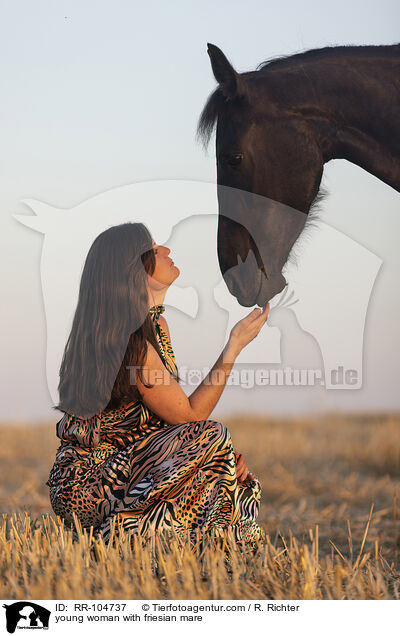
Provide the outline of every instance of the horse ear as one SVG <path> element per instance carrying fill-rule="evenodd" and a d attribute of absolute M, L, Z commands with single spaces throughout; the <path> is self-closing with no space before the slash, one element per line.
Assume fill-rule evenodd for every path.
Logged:
<path fill-rule="evenodd" d="M 215 78 L 220 85 L 222 92 L 227 99 L 232 99 L 240 94 L 240 79 L 238 74 L 234 69 L 222 51 L 222 50 L 213 44 L 207 43 L 207 51 L 210 58 L 213 73 Z"/>

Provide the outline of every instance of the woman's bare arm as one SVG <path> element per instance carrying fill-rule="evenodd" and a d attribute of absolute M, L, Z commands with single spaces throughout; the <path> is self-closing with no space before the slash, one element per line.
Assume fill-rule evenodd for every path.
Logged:
<path fill-rule="evenodd" d="M 151 388 L 145 387 L 138 376 L 136 380 L 138 389 L 146 406 L 164 420 L 173 425 L 199 420 L 207 419 L 216 405 L 224 389 L 235 359 L 239 353 L 229 341 L 221 354 L 206 377 L 189 397 L 185 393 L 180 385 L 168 372 L 154 347 L 149 342 L 146 361 L 143 367 L 143 379 L 148 383 L 155 385 Z"/>
<path fill-rule="evenodd" d="M 145 405 L 162 419 L 173 425 L 209 418 L 222 393 L 236 358 L 244 346 L 256 336 L 265 322 L 268 314 L 269 309 L 268 304 L 263 312 L 253 311 L 245 318 L 238 322 L 232 330 L 228 341 L 223 350 L 210 371 L 200 384 L 188 398 L 180 385 L 168 372 L 154 347 L 149 342 L 145 363 L 143 367 L 143 377 L 146 383 L 155 385 L 151 388 L 146 388 L 138 377 L 134 378 Z"/>

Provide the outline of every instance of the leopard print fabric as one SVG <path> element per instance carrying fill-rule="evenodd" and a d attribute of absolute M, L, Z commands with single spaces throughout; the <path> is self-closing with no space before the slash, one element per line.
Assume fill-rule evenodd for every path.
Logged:
<path fill-rule="evenodd" d="M 115 535 L 117 527 L 149 534 L 159 531 L 173 531 L 178 534 L 198 535 L 199 531 L 205 536 L 213 528 L 213 534 L 231 529 L 235 538 L 239 543 L 256 546 L 258 539 L 265 539 L 265 533 L 256 522 L 259 510 L 261 487 L 257 478 L 247 486 L 238 483 L 235 468 L 235 456 L 229 431 L 222 423 L 212 420 L 199 420 L 171 426 L 148 409 L 142 401 L 136 401 L 112 410 L 106 411 L 85 420 L 65 413 L 56 426 L 56 433 L 61 441 L 47 482 L 52 509 L 65 521 L 67 526 L 74 527 L 73 512 L 77 516 L 83 528 L 93 526 L 94 534 L 103 536 L 104 541 Z M 176 375 L 177 369 L 174 353 L 168 336 L 159 323 L 158 318 L 164 307 L 158 304 L 150 309 L 165 363 L 171 373 Z"/>

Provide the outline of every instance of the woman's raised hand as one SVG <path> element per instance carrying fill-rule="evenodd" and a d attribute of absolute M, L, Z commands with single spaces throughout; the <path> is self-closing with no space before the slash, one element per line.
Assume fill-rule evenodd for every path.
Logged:
<path fill-rule="evenodd" d="M 267 303 L 263 309 L 257 308 L 252 311 L 249 315 L 239 321 L 231 330 L 229 339 L 230 343 L 236 347 L 239 352 L 256 337 L 267 319 L 269 312 L 269 303 Z"/>

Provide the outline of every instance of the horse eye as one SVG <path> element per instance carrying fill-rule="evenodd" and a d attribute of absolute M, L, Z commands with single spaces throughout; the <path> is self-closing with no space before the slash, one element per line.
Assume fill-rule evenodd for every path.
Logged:
<path fill-rule="evenodd" d="M 243 154 L 242 153 L 238 153 L 229 157 L 227 161 L 230 166 L 235 167 L 239 166 L 243 158 Z"/>

